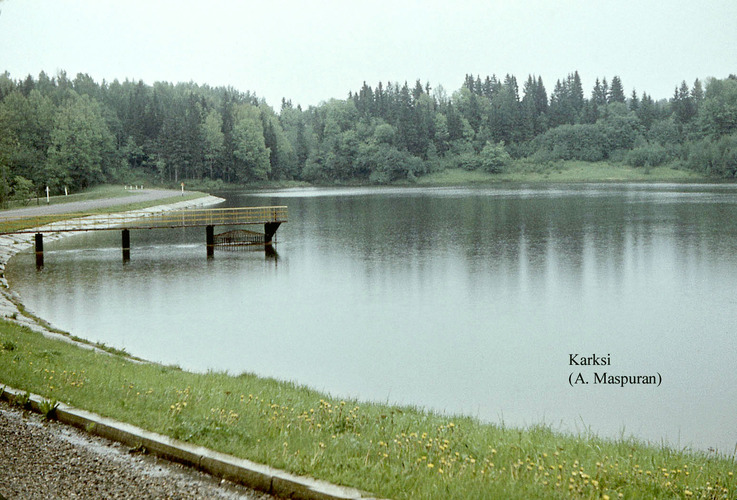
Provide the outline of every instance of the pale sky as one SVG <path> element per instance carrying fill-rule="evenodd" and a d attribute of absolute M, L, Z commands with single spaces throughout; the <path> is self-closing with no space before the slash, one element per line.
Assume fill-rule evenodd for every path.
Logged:
<path fill-rule="evenodd" d="M 78 73 L 87 73 L 97 81 L 129 80 L 184 82 L 232 87 L 257 94 L 278 111 L 283 96 L 305 107 L 333 98 L 345 99 L 350 91 L 357 91 L 363 83 L 428 81 L 432 87 L 443 86 L 448 94 L 461 87 L 466 72 L 479 76 L 515 74 L 521 86 L 529 74 L 541 75 L 549 95 L 557 80 L 578 69 L 588 98 L 596 77 L 621 76 L 628 97 L 634 88 L 657 99 L 671 97 L 674 89 L 684 79 L 690 86 L 696 78 L 724 77 L 737 72 L 737 0 L 528 0 L 444 1 L 364 0 L 360 1 L 230 0 L 189 1 L 185 0 L 0 0 L 0 72 L 8 71 L 15 80 L 44 71 L 51 76 L 64 69 L 71 79 Z"/>

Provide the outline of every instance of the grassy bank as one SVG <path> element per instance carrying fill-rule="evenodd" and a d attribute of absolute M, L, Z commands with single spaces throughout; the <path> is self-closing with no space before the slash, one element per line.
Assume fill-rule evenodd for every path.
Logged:
<path fill-rule="evenodd" d="M 519 182 L 542 183 L 551 182 L 714 182 L 718 179 L 706 178 L 693 171 L 664 166 L 649 168 L 637 168 L 616 163 L 602 162 L 564 161 L 536 163 L 523 159 L 516 160 L 502 173 L 489 173 L 479 170 L 470 171 L 458 168 L 447 169 L 418 177 L 412 182 L 405 179 L 393 183 L 402 186 L 454 186 Z M 189 181 L 186 187 L 203 191 L 232 191 L 248 189 L 279 189 L 309 187 L 314 185 L 304 181 L 284 180 L 255 182 L 247 185 L 229 184 L 218 181 Z M 326 182 L 317 186 L 364 186 L 368 183 L 357 181 L 349 182 Z"/>
<path fill-rule="evenodd" d="M 734 474 L 736 467 L 734 460 L 700 452 L 681 452 L 642 444 L 628 439 L 616 441 L 560 435 L 544 427 L 517 429 L 485 424 L 469 418 L 451 418 L 415 409 L 337 400 L 307 388 L 246 374 L 235 376 L 222 373 L 197 374 L 154 364 L 136 364 L 121 356 L 91 352 L 4 321 L 0 321 L 0 382 L 193 443 L 294 472 L 364 489 L 389 498 L 733 498 L 737 490 Z"/>
<path fill-rule="evenodd" d="M 468 171 L 461 169 L 449 169 L 418 178 L 417 184 L 431 186 L 475 184 L 487 184 L 503 182 L 663 182 L 697 182 L 706 180 L 694 172 L 666 167 L 657 167 L 649 169 L 637 168 L 604 162 L 591 163 L 578 161 L 573 161 L 538 164 L 521 160 L 515 162 L 503 173 L 492 174 L 480 171 Z"/>

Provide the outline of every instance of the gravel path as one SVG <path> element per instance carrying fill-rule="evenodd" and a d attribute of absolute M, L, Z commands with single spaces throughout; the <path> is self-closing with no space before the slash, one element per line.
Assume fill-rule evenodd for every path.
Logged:
<path fill-rule="evenodd" d="M 129 204 L 146 202 L 181 195 L 181 191 L 172 190 L 150 189 L 145 189 L 137 192 L 119 197 L 63 203 L 48 205 L 42 202 L 42 204 L 37 206 L 31 206 L 24 208 L 0 211 L 0 219 L 9 220 L 37 216 L 89 211 L 102 208 L 123 204 Z"/>
<path fill-rule="evenodd" d="M 259 493 L 225 481 L 220 481 L 200 472 L 146 455 L 132 452 L 119 444 L 86 434 L 72 427 L 45 419 L 39 415 L 13 407 L 3 400 L 0 404 L 0 497 L 8 500 L 39 499 L 230 499 L 275 500 L 272 496 Z"/>

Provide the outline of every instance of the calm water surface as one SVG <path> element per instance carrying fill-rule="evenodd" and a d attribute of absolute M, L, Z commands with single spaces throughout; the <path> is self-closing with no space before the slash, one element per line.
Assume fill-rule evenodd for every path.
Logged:
<path fill-rule="evenodd" d="M 205 259 L 204 229 L 132 231 L 132 261 L 122 265 L 119 232 L 86 233 L 46 245 L 46 267 L 37 273 L 31 252 L 19 255 L 8 268 L 9 279 L 29 308 L 59 327 L 80 336 L 124 349 L 138 356 L 194 370 L 246 371 L 305 384 L 337 396 L 418 405 L 449 413 L 462 413 L 512 425 L 544 423 L 563 431 L 591 431 L 604 436 L 632 435 L 652 441 L 732 453 L 737 442 L 737 195 L 735 186 L 639 184 L 536 186 L 514 185 L 493 188 L 371 189 L 307 189 L 227 194 L 226 206 L 289 205 L 290 221 L 279 229 L 276 257 L 259 250 L 217 251 L 214 260 Z M 663 384 L 628 386 L 594 384 L 594 372 L 618 375 L 660 375 Z M 611 367 L 577 367 L 568 363 L 572 354 L 610 356 Z M 580 372 L 589 384 L 569 385 L 569 377 Z"/>

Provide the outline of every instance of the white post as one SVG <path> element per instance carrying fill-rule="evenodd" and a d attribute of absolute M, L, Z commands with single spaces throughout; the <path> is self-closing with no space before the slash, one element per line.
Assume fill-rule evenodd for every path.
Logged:
<path fill-rule="evenodd" d="M 64 188 L 65 196 L 68 196 L 68 191 L 66 185 Z"/>
<path fill-rule="evenodd" d="M 181 183 L 181 188 L 182 196 L 184 196 L 184 182 Z"/>
<path fill-rule="evenodd" d="M 50 198 L 49 196 L 50 190 L 48 186 L 46 186 L 46 192 L 47 204 L 51 203 L 50 202 Z"/>

